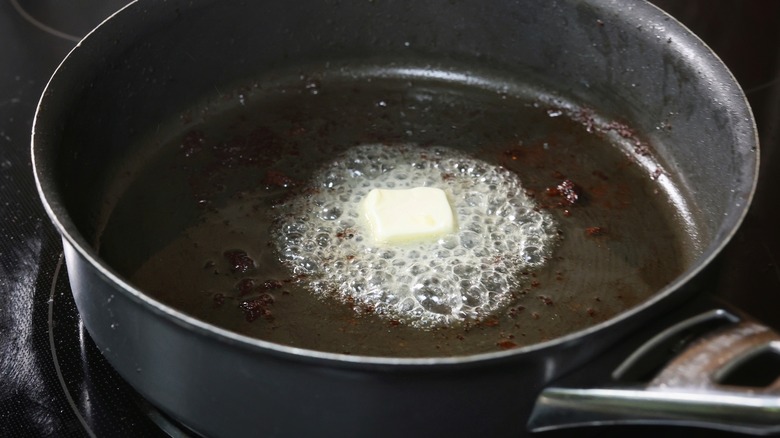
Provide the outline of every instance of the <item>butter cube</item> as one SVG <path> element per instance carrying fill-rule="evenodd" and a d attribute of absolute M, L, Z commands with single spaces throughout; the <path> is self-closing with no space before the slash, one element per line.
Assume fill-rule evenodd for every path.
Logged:
<path fill-rule="evenodd" d="M 426 187 L 418 187 L 410 189 L 372 189 L 360 204 L 362 214 L 367 220 L 374 242 L 380 244 L 392 244 L 435 239 L 443 235 L 456 231 L 456 221 L 450 204 L 444 191 L 438 188 Z"/>

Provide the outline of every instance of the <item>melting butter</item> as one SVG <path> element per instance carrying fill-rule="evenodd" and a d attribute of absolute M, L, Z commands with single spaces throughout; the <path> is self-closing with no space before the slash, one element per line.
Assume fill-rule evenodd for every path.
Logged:
<path fill-rule="evenodd" d="M 442 189 L 431 187 L 417 187 L 408 189 L 372 189 L 361 203 L 361 211 L 363 216 L 367 221 L 375 244 L 391 244 L 406 243 L 425 240 L 434 240 L 444 235 L 455 232 L 457 228 L 454 214 L 446 194 Z"/>

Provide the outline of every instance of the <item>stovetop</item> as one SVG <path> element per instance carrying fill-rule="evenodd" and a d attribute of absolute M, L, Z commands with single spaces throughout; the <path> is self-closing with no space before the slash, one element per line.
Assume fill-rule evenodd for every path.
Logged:
<path fill-rule="evenodd" d="M 126 0 L 75 0 L 68 2 L 53 0 L 0 0 L 0 213 L 0 436 L 91 436 L 187 436 L 187 432 L 142 400 L 107 364 L 82 325 L 71 296 L 63 264 L 60 238 L 47 218 L 35 189 L 29 154 L 31 124 L 38 99 L 51 73 L 79 38 L 115 10 L 126 4 Z M 737 236 L 712 268 L 702 296 L 715 302 L 722 300 L 741 309 L 774 328 L 780 329 L 780 227 L 780 204 L 774 200 L 780 188 L 780 69 L 777 63 L 780 52 L 780 2 L 761 0 L 659 0 L 654 2 L 681 19 L 725 60 L 745 90 L 758 120 L 762 146 L 762 175 L 755 202 Z M 729 434 L 677 428 L 657 428 L 653 431 L 671 436 L 733 436 Z M 596 436 L 622 436 L 636 431 L 630 427 L 587 431 Z"/>

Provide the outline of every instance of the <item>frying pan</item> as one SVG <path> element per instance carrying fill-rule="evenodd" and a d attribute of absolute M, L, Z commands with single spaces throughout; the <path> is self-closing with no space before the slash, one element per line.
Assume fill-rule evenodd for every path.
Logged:
<path fill-rule="evenodd" d="M 648 3 L 629 1 L 472 1 L 424 2 L 402 1 L 260 3 L 203 1 L 133 2 L 86 37 L 56 70 L 41 99 L 33 128 L 33 162 L 37 184 L 47 211 L 62 235 L 71 287 L 84 324 L 108 361 L 145 398 L 195 432 L 211 437 L 247 434 L 296 436 L 338 431 L 343 436 L 413 434 L 510 436 L 568 425 L 636 422 L 702 425 L 758 433 L 777 431 L 776 384 L 745 390 L 729 386 L 729 370 L 777 348 L 776 335 L 764 327 L 722 310 L 706 313 L 669 327 L 628 358 L 613 374 L 623 382 L 646 375 L 645 358 L 694 333 L 708 332 L 661 372 L 652 372 L 649 381 L 631 386 L 575 389 L 552 386 L 635 330 L 666 313 L 697 291 L 691 284 L 724 246 L 743 219 L 755 186 L 758 155 L 757 138 L 751 112 L 737 83 L 715 55 L 678 23 Z M 653 152 L 635 154 L 635 162 L 664 167 L 658 180 L 671 182 L 690 207 L 679 219 L 690 224 L 690 259 L 683 270 L 649 297 L 599 323 L 516 348 L 471 354 L 412 357 L 322 351 L 265 341 L 222 328 L 157 300 L 132 284 L 120 267 L 122 257 L 106 256 L 103 238 L 107 197 L 130 163 L 143 161 L 144 146 L 175 116 L 214 105 L 214 97 L 235 98 L 247 80 L 305 64 L 337 69 L 343 61 L 356 59 L 387 67 L 423 59 L 429 62 L 416 70 L 421 76 L 468 77 L 484 68 L 541 83 L 563 102 L 574 101 L 630 123 Z M 160 232 L 146 221 L 126 242 Z M 134 247 L 122 248 L 132 260 Z"/>

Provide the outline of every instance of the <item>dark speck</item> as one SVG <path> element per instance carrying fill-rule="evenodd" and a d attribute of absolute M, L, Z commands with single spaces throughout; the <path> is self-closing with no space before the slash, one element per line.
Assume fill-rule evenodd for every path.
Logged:
<path fill-rule="evenodd" d="M 606 234 L 606 230 L 604 228 L 595 226 L 597 227 L 587 227 L 585 230 L 587 235 L 596 237 L 597 236 L 601 236 L 605 234 Z"/>
<path fill-rule="evenodd" d="M 227 250 L 223 254 L 230 264 L 231 273 L 245 273 L 256 268 L 254 260 L 243 250 Z"/>

